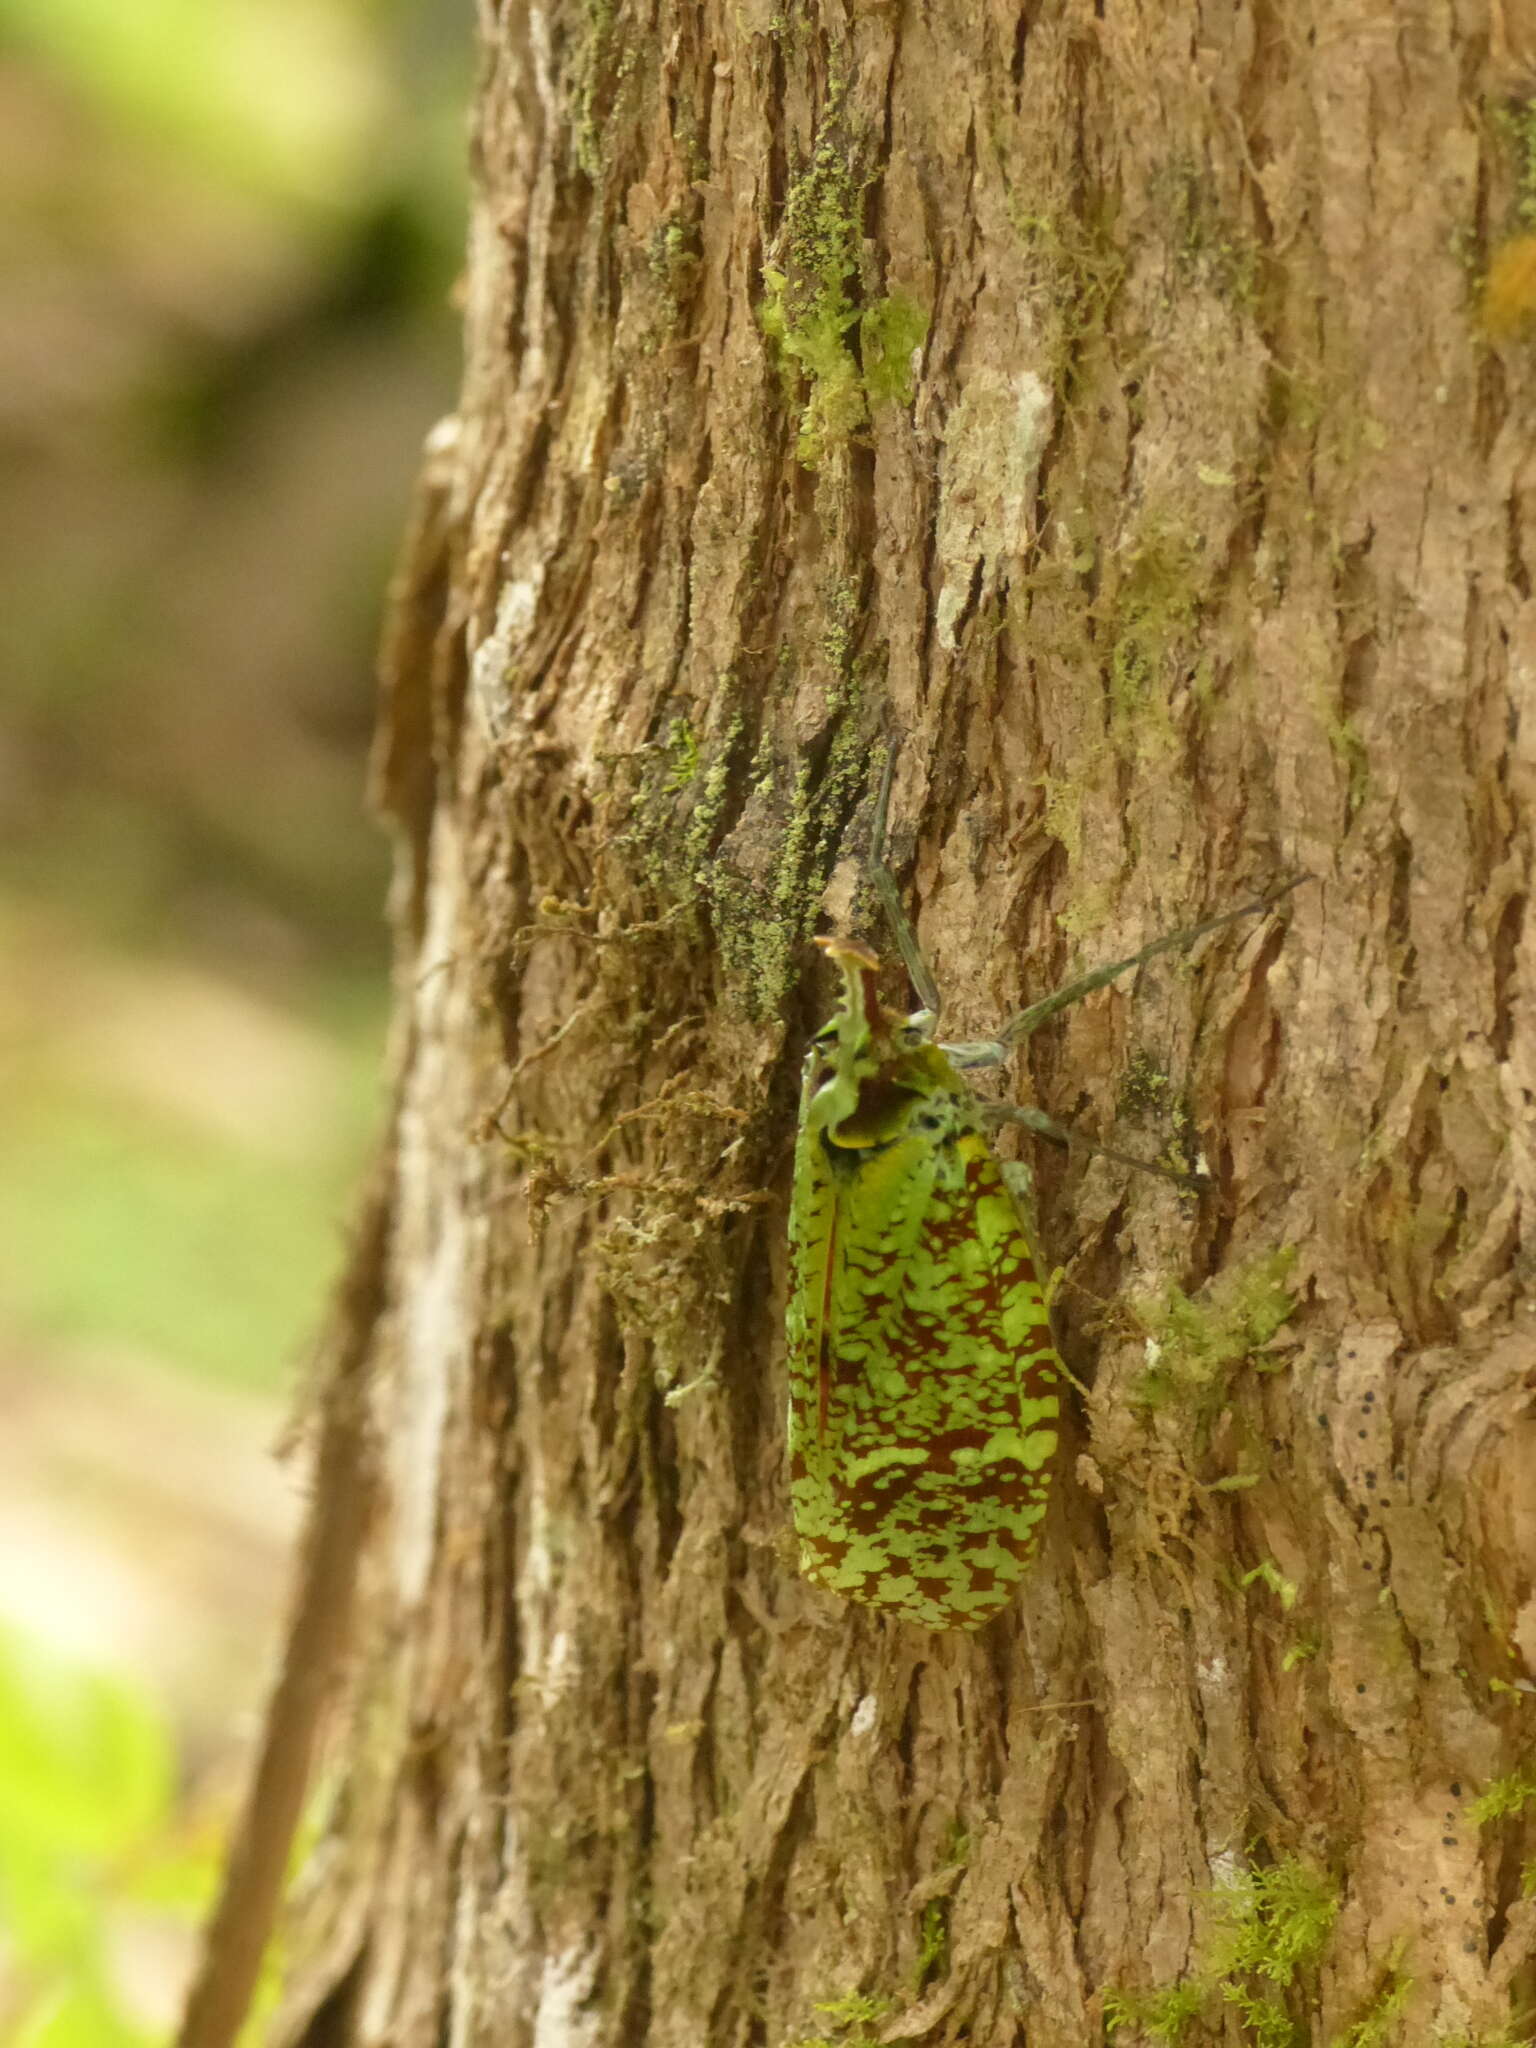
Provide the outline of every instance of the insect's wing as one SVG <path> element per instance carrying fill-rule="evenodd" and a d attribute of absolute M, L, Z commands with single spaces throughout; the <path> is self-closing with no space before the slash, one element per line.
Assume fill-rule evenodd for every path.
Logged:
<path fill-rule="evenodd" d="M 878 1352 L 897 1305 L 899 1281 L 920 1238 L 937 1165 L 934 1147 L 910 1139 L 884 1148 L 878 1154 L 829 1156 L 818 1132 L 801 1129 L 791 1215 L 792 1270 L 788 1314 L 791 1456 L 802 1451 L 823 1462 L 833 1456 L 826 1432 L 833 1392 L 852 1362 L 841 1332 L 862 1330 L 865 1350 Z"/>
<path fill-rule="evenodd" d="M 791 1490 L 805 1573 L 827 1588 L 932 1628 L 977 1626 L 1007 1602 L 1032 1555 L 1056 1442 L 1059 1364 L 1051 1344 L 1048 1316 L 1020 1212 L 959 1085 L 941 1130 L 927 1129 L 829 1168 L 818 1135 L 805 1132 L 796 1185 L 796 1284 L 791 1316 Z"/>

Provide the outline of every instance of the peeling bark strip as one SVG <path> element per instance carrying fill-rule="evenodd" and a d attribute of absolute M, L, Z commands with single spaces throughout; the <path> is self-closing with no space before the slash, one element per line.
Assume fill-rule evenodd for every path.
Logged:
<path fill-rule="evenodd" d="M 1503 250 L 1529 231 L 1536 35 L 1521 8 L 1059 0 L 867 5 L 485 4 L 461 410 L 434 445 L 434 508 L 399 579 L 380 760 L 400 842 L 400 1091 L 384 1293 L 366 1378 L 386 1500 L 364 1550 L 340 1789 L 294 1906 L 284 2038 L 536 2048 L 783 2048 L 825 2040 L 1070 2048 L 1186 2023 L 1184 2039 L 1494 2043 L 1536 1999 L 1536 1797 L 1526 1799 L 1535 1652 L 1536 921 L 1530 917 L 1536 777 L 1536 362 Z M 784 1234 L 795 1067 L 824 998 L 805 942 L 824 908 L 848 913 L 875 734 L 902 734 L 903 883 L 957 1018 L 983 1023 L 1091 962 L 1305 869 L 1289 923 L 1095 996 L 1039 1034 L 1008 1088 L 1135 1151 L 1202 1147 L 1222 1197 L 1198 1208 L 1109 1162 L 1046 1170 L 1041 1235 L 1063 1263 L 1064 1432 L 1083 1484 L 1057 1490 L 1028 1582 L 988 1629 L 947 1638 L 824 1602 L 792 1569 L 782 1462 Z"/>

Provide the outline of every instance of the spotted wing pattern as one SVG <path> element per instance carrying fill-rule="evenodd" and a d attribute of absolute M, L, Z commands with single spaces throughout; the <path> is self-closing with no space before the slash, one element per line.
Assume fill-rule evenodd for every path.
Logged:
<path fill-rule="evenodd" d="M 791 1497 L 804 1574 L 827 1589 L 931 1629 L 974 1629 L 1005 1605 L 1032 1559 L 1058 1437 L 1060 1365 L 1023 1217 L 976 1115 L 971 1091 L 938 1047 L 926 1045 L 885 1062 L 865 1060 L 838 1100 L 856 1107 L 840 1120 L 803 1107 L 793 1206 L 789 1340 Z M 816 1098 L 808 1073 L 806 1106 Z"/>

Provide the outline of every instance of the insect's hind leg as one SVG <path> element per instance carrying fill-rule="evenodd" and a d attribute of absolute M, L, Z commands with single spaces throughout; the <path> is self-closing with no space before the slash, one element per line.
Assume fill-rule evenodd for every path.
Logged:
<path fill-rule="evenodd" d="M 1098 1155 L 1167 1180 L 1187 1191 L 1198 1192 L 1211 1186 L 1209 1176 L 1177 1170 L 1087 1138 L 1032 1106 L 986 1103 L 977 1105 L 985 1123 L 1016 1123 L 1038 1135 L 1069 1149 Z"/>
<path fill-rule="evenodd" d="M 884 769 L 875 807 L 868 858 L 868 878 L 883 908 L 921 1008 L 934 1023 L 939 1012 L 939 994 L 935 978 L 922 953 L 914 928 L 903 907 L 897 883 L 885 860 L 888 807 L 896 760 L 896 748 L 888 745 Z"/>

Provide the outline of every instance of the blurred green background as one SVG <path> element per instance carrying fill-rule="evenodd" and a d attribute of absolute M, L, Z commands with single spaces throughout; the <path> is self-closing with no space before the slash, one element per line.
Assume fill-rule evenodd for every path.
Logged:
<path fill-rule="evenodd" d="M 272 1455 L 340 1254 L 349 1201 L 378 1119 L 386 985 L 385 846 L 361 798 L 382 595 L 424 432 L 454 402 L 472 10 L 412 0 L 0 0 L 0 688 L 0 1970 L 0 2042 L 117 2043 L 165 2037 L 271 1668 L 302 1479 Z"/>

